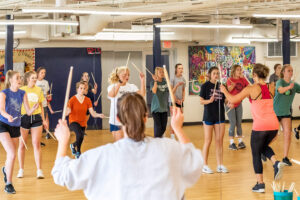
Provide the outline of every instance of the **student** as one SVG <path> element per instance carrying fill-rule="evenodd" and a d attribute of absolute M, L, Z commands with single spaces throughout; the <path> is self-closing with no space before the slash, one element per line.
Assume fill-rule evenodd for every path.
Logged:
<path fill-rule="evenodd" d="M 153 117 L 154 123 L 154 137 L 162 137 L 166 129 L 167 124 L 168 120 L 168 101 L 169 93 L 167 83 L 164 78 L 164 71 L 162 67 L 156 67 L 155 70 L 155 74 L 153 77 L 153 81 L 150 86 L 151 90 L 153 94 L 151 105 L 151 112 Z"/>
<path fill-rule="evenodd" d="M 80 82 L 81 81 L 84 81 L 88 83 L 87 93 L 86 96 L 91 99 L 92 103 L 97 103 L 95 102 L 94 101 L 94 95 L 97 94 L 98 85 L 95 82 L 94 86 L 89 82 L 90 78 L 88 72 L 83 72 L 81 78 Z M 93 105 L 96 106 L 98 105 Z"/>
<path fill-rule="evenodd" d="M 87 122 L 85 113 L 86 113 L 88 109 L 90 114 L 94 117 L 103 118 L 104 116 L 103 114 L 99 114 L 94 111 L 92 105 L 92 103 L 90 99 L 84 95 L 85 91 L 86 84 L 82 81 L 76 83 L 76 88 L 77 94 L 75 95 L 69 100 L 68 105 L 68 110 L 67 114 L 69 114 L 69 119 L 70 129 L 75 132 L 76 136 L 76 140 L 75 142 L 70 144 L 70 146 L 73 156 L 74 154 L 76 158 L 79 158 L 81 154 L 81 146 L 84 138 L 84 134 L 86 126 L 87 126 Z"/>
<path fill-rule="evenodd" d="M 175 75 L 173 79 L 170 80 L 171 84 L 173 95 L 174 93 L 176 107 L 178 107 L 182 110 L 180 111 L 183 112 L 184 101 L 185 97 L 185 93 L 186 81 L 184 77 L 183 76 L 183 66 L 181 63 L 177 63 L 175 66 Z M 174 138 L 174 134 L 171 126 L 170 125 L 171 133 L 171 137 Z M 172 109 L 170 106 L 171 115 L 172 117 Z"/>
<path fill-rule="evenodd" d="M 115 141 L 119 140 L 119 139 L 123 138 L 123 134 L 120 128 L 121 127 L 121 123 L 117 121 L 116 117 L 117 115 L 117 102 L 118 98 L 119 98 L 126 93 L 132 92 L 136 92 L 142 95 L 143 96 L 145 96 L 146 91 L 145 86 L 145 75 L 142 73 L 140 73 L 140 79 L 141 89 L 139 90 L 136 85 L 128 83 L 130 72 L 128 68 L 124 66 L 120 67 L 118 67 L 114 69 L 110 75 L 109 82 L 111 85 L 108 86 L 108 97 L 111 101 L 110 112 L 109 125 L 110 123 L 110 133 L 111 131 Z"/>
<path fill-rule="evenodd" d="M 203 121 L 204 131 L 204 137 L 203 154 L 204 160 L 203 173 L 212 174 L 213 172 L 208 165 L 208 157 L 210 145 L 212 140 L 213 132 L 215 132 L 215 139 L 217 166 L 217 172 L 222 173 L 228 173 L 227 168 L 223 164 L 223 141 L 225 130 L 225 126 L 224 121 L 225 123 L 224 103 L 225 99 L 224 95 L 220 92 L 219 87 L 218 78 L 219 80 L 219 71 L 217 67 L 211 67 L 208 72 L 209 76 L 209 81 L 205 82 L 201 87 L 200 96 L 200 102 L 204 107 Z"/>
<path fill-rule="evenodd" d="M 289 159 L 288 156 L 291 140 L 292 124 L 291 107 L 296 93 L 300 93 L 300 85 L 297 83 L 291 80 L 293 76 L 293 69 L 291 65 L 289 64 L 285 64 L 282 69 L 281 71 L 280 78 L 276 83 L 276 90 L 274 100 L 274 110 L 278 118 L 278 119 L 282 126 L 284 135 L 284 157 L 282 161 L 289 166 L 293 165 L 292 164 Z"/>
<path fill-rule="evenodd" d="M 226 106 L 227 114 L 230 124 L 229 131 L 229 136 L 230 142 L 229 149 L 234 150 L 247 148 L 243 141 L 242 137 L 242 123 L 243 109 L 242 102 L 239 102 L 235 104 L 228 104 L 232 106 L 229 107 L 228 105 Z M 249 84 L 247 80 L 243 77 L 241 65 L 233 65 L 232 69 L 231 70 L 231 74 L 227 81 L 228 90 L 230 94 L 235 95 L 242 91 L 242 89 L 246 87 Z M 237 129 L 238 144 L 238 148 L 234 142 L 235 128 Z"/>
<path fill-rule="evenodd" d="M 221 90 L 225 95 L 229 102 L 234 103 L 241 102 L 245 97 L 250 97 L 252 117 L 253 117 L 253 124 L 251 136 L 251 145 L 253 164 L 254 170 L 256 175 L 257 183 L 252 189 L 253 192 L 265 192 L 265 185 L 263 181 L 263 167 L 261 158 L 261 154 L 265 155 L 269 159 L 272 161 L 274 170 L 274 179 L 279 180 L 282 176 L 282 170 L 285 165 L 281 162 L 276 159 L 275 154 L 272 149 L 269 145 L 275 138 L 277 134 L 279 126 L 279 122 L 273 109 L 273 94 L 274 89 L 272 85 L 268 86 L 265 82 L 269 72 L 269 68 L 261 64 L 255 64 L 253 71 L 253 76 L 254 84 L 246 87 L 241 92 L 236 95 L 231 95 L 223 85 L 221 86 Z"/>
<path fill-rule="evenodd" d="M 83 190 L 88 200 L 105 199 L 115 200 L 120 199 L 126 200 L 141 199 L 145 200 L 156 199 L 165 199 L 180 200 L 182 197 L 186 188 L 191 186 L 196 183 L 200 176 L 203 162 L 200 150 L 196 149 L 182 130 L 183 115 L 178 108 L 174 108 L 173 112 L 172 125 L 179 142 L 165 138 L 158 138 L 146 137 L 145 132 L 145 125 L 147 118 L 147 106 L 142 96 L 136 93 L 127 93 L 118 99 L 117 109 L 118 111 L 117 118 L 121 123 L 124 134 L 124 138 L 114 143 L 105 145 L 85 152 L 79 159 L 73 160 L 66 156 L 67 147 L 70 135 L 66 122 L 60 120 L 55 132 L 58 142 L 58 148 L 56 161 L 52 171 L 52 175 L 55 183 L 62 186 L 66 186 L 70 190 Z"/>
<path fill-rule="evenodd" d="M 24 82 L 25 86 L 21 87 L 20 89 L 25 91 L 28 97 L 29 105 L 31 108 L 35 104 L 39 104 L 38 108 L 33 112 L 31 116 L 27 115 L 23 103 L 21 113 L 23 115 L 21 119 L 21 135 L 26 143 L 28 137 L 29 131 L 31 132 L 32 142 L 34 154 L 35 161 L 37 169 L 37 179 L 43 179 L 44 175 L 42 169 L 42 163 L 41 140 L 43 127 L 48 130 L 48 125 L 45 119 L 45 117 L 42 103 L 44 100 L 44 96 L 43 92 L 41 88 L 36 86 L 37 76 L 36 71 L 30 71 L 25 73 Z M 21 140 L 19 143 L 18 153 L 19 167 L 19 171 L 17 175 L 18 178 L 22 178 L 24 175 L 24 168 L 25 150 L 25 146 Z"/>
<path fill-rule="evenodd" d="M 49 94 L 49 90 L 50 90 L 48 81 L 44 79 L 46 75 L 46 69 L 43 67 L 39 67 L 36 72 L 37 72 L 37 79 L 36 86 L 40 87 L 42 90 L 45 98 L 42 104 L 43 104 L 44 114 L 45 119 L 48 126 L 49 128 L 49 120 L 48 111 L 48 107 L 49 105 L 49 110 L 51 113 L 52 114 L 54 113 L 50 105 L 50 102 L 48 102 L 48 99 L 51 98 Z M 49 133 L 46 134 L 46 139 L 49 139 L 50 137 Z"/>
<path fill-rule="evenodd" d="M 276 85 L 277 80 L 281 79 L 280 78 L 280 75 L 282 67 L 282 65 L 277 63 L 277 64 L 274 65 L 274 73 L 270 76 L 269 81 L 269 83 L 274 85 L 275 87 Z"/>
<path fill-rule="evenodd" d="M 16 149 L 18 145 L 18 140 L 20 136 L 21 114 L 21 108 L 23 101 L 27 114 L 30 115 L 38 106 L 37 104 L 30 109 L 29 108 L 27 96 L 24 91 L 19 89 L 21 85 L 21 78 L 19 73 L 15 71 L 8 70 L 6 74 L 5 85 L 5 89 L 0 92 L 0 141 L 3 147 L 6 152 L 6 158 L 5 167 L 2 168 L 2 172 L 4 175 L 5 188 L 4 191 L 10 194 L 15 194 L 16 192 L 12 184 L 12 178 L 14 165 L 16 154 Z"/>

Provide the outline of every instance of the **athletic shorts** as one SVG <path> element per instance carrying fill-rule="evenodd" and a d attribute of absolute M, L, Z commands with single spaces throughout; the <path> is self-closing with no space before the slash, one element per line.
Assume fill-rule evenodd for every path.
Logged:
<path fill-rule="evenodd" d="M 206 125 L 212 125 L 224 123 L 226 121 L 204 121 L 202 122 Z"/>
<path fill-rule="evenodd" d="M 15 138 L 20 137 L 20 127 L 17 127 L 11 126 L 7 124 L 0 121 L 0 134 L 6 132 L 8 132 L 9 133 L 11 138 Z"/>
<path fill-rule="evenodd" d="M 281 121 L 281 119 L 286 118 L 292 118 L 292 116 L 290 115 L 286 115 L 284 116 L 277 116 L 278 120 Z"/>
<path fill-rule="evenodd" d="M 182 105 L 175 103 L 176 107 L 181 108 L 185 107 L 184 106 L 182 103 Z M 172 106 L 172 102 L 170 105 Z"/>
<path fill-rule="evenodd" d="M 40 114 L 33 115 L 29 116 L 26 114 L 21 118 L 21 127 L 25 129 L 28 129 L 38 127 L 43 125 L 42 120 L 42 118 Z"/>
<path fill-rule="evenodd" d="M 110 132 L 117 131 L 121 130 L 120 126 L 115 125 L 111 124 L 110 125 Z"/>

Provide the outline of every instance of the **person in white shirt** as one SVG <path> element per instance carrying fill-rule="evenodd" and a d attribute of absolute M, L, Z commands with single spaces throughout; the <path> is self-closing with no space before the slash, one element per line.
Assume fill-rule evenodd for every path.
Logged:
<path fill-rule="evenodd" d="M 67 187 L 70 190 L 83 190 L 86 197 L 90 200 L 102 199 L 117 200 L 131 200 L 135 199 L 152 200 L 178 200 L 182 199 L 185 189 L 196 183 L 201 174 L 203 163 L 201 151 L 195 148 L 183 131 L 182 126 L 184 118 L 179 108 L 173 108 L 173 115 L 171 123 L 179 142 L 168 138 L 158 138 L 146 137 L 145 132 L 145 125 L 148 113 L 146 103 L 142 96 L 136 93 L 128 93 L 119 98 L 117 106 L 118 110 L 117 118 L 122 125 L 122 129 L 124 133 L 124 138 L 115 142 L 88 151 L 82 154 L 78 160 L 70 159 L 67 155 L 67 147 L 69 142 L 70 134 L 66 121 L 60 120 L 55 131 L 55 135 L 58 141 L 58 147 L 56 161 L 51 173 L 56 184 Z"/>
<path fill-rule="evenodd" d="M 136 92 L 142 95 L 143 96 L 145 96 L 146 91 L 145 84 L 145 75 L 141 72 L 140 75 L 141 89 L 139 90 L 136 85 L 128 83 L 129 78 L 130 74 L 128 67 L 122 66 L 123 67 L 118 67 L 114 69 L 110 75 L 109 80 L 111 84 L 108 88 L 108 97 L 111 101 L 110 112 L 109 125 L 110 123 L 110 133 L 111 131 L 115 141 L 119 140 L 119 139 L 123 138 L 123 134 L 120 128 L 121 124 L 117 121 L 116 117 L 117 111 L 117 100 L 124 94 L 131 92 Z"/>

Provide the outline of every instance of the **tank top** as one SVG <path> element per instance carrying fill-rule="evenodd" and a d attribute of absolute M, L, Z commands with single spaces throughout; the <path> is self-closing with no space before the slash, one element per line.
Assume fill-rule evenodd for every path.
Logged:
<path fill-rule="evenodd" d="M 251 111 L 253 119 L 253 125 L 252 129 L 255 131 L 263 131 L 278 130 L 279 126 L 279 122 L 273 108 L 273 100 L 269 91 L 267 84 L 265 85 L 259 85 L 261 89 L 261 93 L 257 98 L 251 101 Z M 260 95 L 261 95 L 261 99 L 257 99 Z"/>

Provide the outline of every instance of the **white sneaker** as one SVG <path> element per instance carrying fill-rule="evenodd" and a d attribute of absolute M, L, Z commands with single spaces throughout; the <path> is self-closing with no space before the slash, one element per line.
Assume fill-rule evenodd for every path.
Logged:
<path fill-rule="evenodd" d="M 42 170 L 40 169 L 38 169 L 37 172 L 37 178 L 40 179 L 44 179 L 44 175 Z"/>
<path fill-rule="evenodd" d="M 204 173 L 209 174 L 213 174 L 214 172 L 207 166 L 209 165 L 204 165 L 202 171 Z"/>
<path fill-rule="evenodd" d="M 170 138 L 176 140 L 175 135 L 176 134 L 171 133 L 170 136 Z"/>
<path fill-rule="evenodd" d="M 17 176 L 17 178 L 23 178 L 24 174 L 24 170 L 23 169 L 19 169 Z"/>
<path fill-rule="evenodd" d="M 227 168 L 223 165 L 219 165 L 217 168 L 217 172 L 220 173 L 228 173 L 229 172 Z"/>

